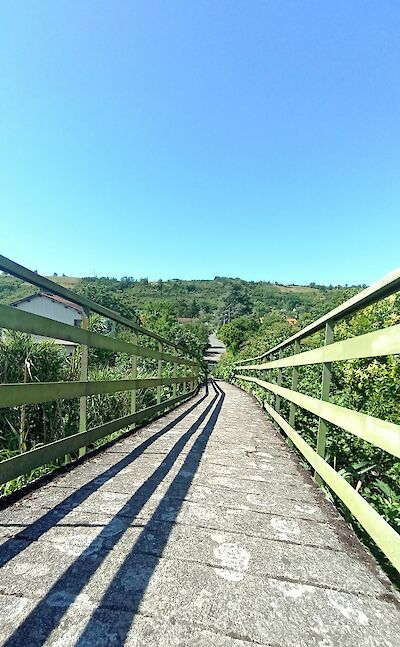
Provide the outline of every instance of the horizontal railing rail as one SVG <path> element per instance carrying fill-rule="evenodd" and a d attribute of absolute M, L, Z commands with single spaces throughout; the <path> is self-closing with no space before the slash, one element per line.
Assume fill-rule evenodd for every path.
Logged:
<path fill-rule="evenodd" d="M 329 399 L 332 368 L 332 363 L 357 359 L 367 359 L 400 354 L 400 325 L 394 325 L 339 341 L 334 341 L 334 326 L 340 321 L 364 308 L 400 291 L 400 270 L 397 270 L 350 299 L 289 338 L 258 356 L 238 361 L 235 366 L 234 377 L 242 387 L 253 384 L 276 397 L 273 405 L 267 399 L 263 403 L 264 408 L 293 443 L 315 471 L 316 480 L 321 484 L 325 483 L 345 505 L 395 567 L 400 571 L 400 536 L 357 491 L 325 460 L 328 423 L 373 445 L 400 459 L 400 425 L 332 403 Z M 312 397 L 298 391 L 299 367 L 322 365 L 322 374 L 320 398 Z M 318 417 L 318 428 L 315 448 L 311 447 L 296 429 L 296 406 Z M 325 345 L 313 349 L 301 351 L 300 342 L 325 328 Z M 292 387 L 288 388 L 282 386 L 282 369 L 292 369 Z M 289 403 L 289 421 L 284 418 L 281 411 L 283 398 Z M 284 357 L 283 351 L 293 345 L 293 354 Z M 276 371 L 276 382 L 271 381 L 272 371 Z M 266 373 L 266 379 L 261 378 Z"/>
<path fill-rule="evenodd" d="M 0 486 L 37 468 L 44 466 L 64 457 L 69 461 L 71 453 L 79 451 L 80 457 L 86 453 L 87 447 L 107 436 L 173 408 L 196 393 L 199 385 L 200 359 L 182 346 L 160 336 L 119 314 L 65 288 L 46 278 L 39 275 L 0 255 L 0 270 L 42 289 L 48 294 L 59 296 L 83 308 L 81 327 L 65 323 L 23 310 L 17 307 L 0 304 L 0 329 L 25 333 L 47 339 L 79 345 L 81 349 L 80 381 L 4 383 L 0 384 L 0 409 L 18 407 L 54 401 L 79 398 L 79 429 L 76 433 L 20 453 L 0 462 Z M 91 396 L 116 393 L 131 391 L 131 413 L 87 430 L 87 398 Z M 106 350 L 131 356 L 131 368 L 129 379 L 101 380 L 90 380 L 88 370 L 89 348 Z M 133 343 L 89 330 L 88 325 L 90 313 L 95 313 L 129 328 L 132 332 Z M 157 375 L 153 377 L 138 377 L 137 358 L 157 360 Z M 137 410 L 137 391 L 143 389 L 156 389 L 156 404 Z M 158 341 L 158 350 L 139 343 L 139 335 Z M 173 377 L 162 377 L 163 363 L 169 363 L 173 368 Z M 162 387 L 172 387 L 172 396 L 162 401 Z M 184 393 L 177 393 L 178 385 Z M 178 366 L 184 374 L 178 375 Z M 165 347 L 169 348 L 173 352 L 165 352 Z"/>
<path fill-rule="evenodd" d="M 336 342 L 325 346 L 295 354 L 288 357 L 270 361 L 262 364 L 242 365 L 237 369 L 250 370 L 248 369 L 260 370 L 276 368 L 283 368 L 316 364 L 354 359 L 370 358 L 400 353 L 400 325 L 395 325 L 382 330 L 376 331 L 345 340 Z"/>
<path fill-rule="evenodd" d="M 4 384 L 0 385 L 0 408 L 47 402 L 60 399 L 71 399 L 79 397 L 113 393 L 178 384 L 184 384 L 190 382 L 194 378 L 187 377 L 157 378 L 147 378 L 128 380 L 101 380 L 80 382 L 76 381 L 66 382 L 56 382 Z"/>
<path fill-rule="evenodd" d="M 192 360 L 176 355 L 160 352 L 156 350 L 121 340 L 61 322 L 56 321 L 39 315 L 23 311 L 14 307 L 0 304 L 0 327 L 13 330 L 81 344 L 95 348 L 130 354 L 146 358 L 161 359 L 165 361 L 192 366 L 197 365 L 197 360 Z"/>
<path fill-rule="evenodd" d="M 276 384 L 264 381 L 257 378 L 243 375 L 237 375 L 237 379 L 253 382 L 275 394 L 284 398 L 315 415 L 371 443 L 400 458 L 400 426 L 365 414 L 354 411 L 338 405 L 285 388 Z"/>
<path fill-rule="evenodd" d="M 156 415 L 174 407 L 195 394 L 198 389 L 195 388 L 189 392 L 120 418 L 111 421 L 83 432 L 77 433 L 36 448 L 0 462 L 0 485 L 8 482 L 23 474 L 27 474 L 36 468 L 49 464 L 68 454 L 76 451 L 122 429 L 129 427 L 134 424 L 149 420 Z"/>

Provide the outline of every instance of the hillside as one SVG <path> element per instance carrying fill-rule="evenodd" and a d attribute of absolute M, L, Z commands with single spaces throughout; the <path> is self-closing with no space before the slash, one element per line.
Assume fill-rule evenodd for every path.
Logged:
<path fill-rule="evenodd" d="M 15 301 L 23 298 L 38 291 L 38 288 L 6 274 L 0 274 L 0 303 L 9 304 Z M 76 277 L 59 276 L 61 277 L 48 276 L 49 279 L 69 289 L 74 290 L 81 279 Z"/>
<path fill-rule="evenodd" d="M 323 286 L 312 284 L 308 286 L 294 285 L 283 285 L 264 281 L 250 282 L 237 278 L 217 277 L 213 280 L 186 280 L 174 279 L 165 281 L 149 282 L 146 278 L 138 279 L 127 277 L 119 279 L 104 277 L 98 278 L 88 277 L 84 278 L 61 276 L 47 277 L 63 286 L 88 296 L 98 302 L 123 312 L 127 315 L 155 309 L 162 306 L 178 317 L 213 319 L 221 323 L 249 313 L 261 318 L 272 311 L 278 311 L 286 316 L 300 319 L 319 316 L 342 302 L 348 293 L 347 286 Z M 7 275 L 0 274 L 0 303 L 8 304 L 37 290 L 34 287 Z"/>
<path fill-rule="evenodd" d="M 78 283 L 80 283 L 82 279 L 79 277 L 74 277 L 66 276 L 62 275 L 64 276 L 47 276 L 46 278 L 53 281 L 58 284 L 68 289 L 74 290 L 74 289 Z"/>

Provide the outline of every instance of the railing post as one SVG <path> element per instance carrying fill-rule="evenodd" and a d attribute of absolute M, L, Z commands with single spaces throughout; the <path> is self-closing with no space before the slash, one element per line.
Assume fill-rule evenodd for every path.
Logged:
<path fill-rule="evenodd" d="M 137 391 L 135 387 L 131 393 L 131 414 L 136 413 L 137 407 Z M 132 362 L 131 379 L 136 381 L 137 377 L 137 356 L 133 354 L 132 358 Z M 133 342 L 136 346 L 138 343 L 138 335 L 135 333 L 133 333 Z"/>
<path fill-rule="evenodd" d="M 265 371 L 264 377 L 266 382 L 271 382 L 271 373 L 270 369 L 266 368 Z M 270 393 L 268 390 L 265 395 L 265 398 L 269 405 L 269 399 Z M 265 358 L 265 362 L 269 362 L 269 358 L 268 354 Z"/>
<path fill-rule="evenodd" d="M 158 360 L 158 368 L 157 375 L 158 379 L 161 379 L 162 375 L 162 360 L 161 356 Z M 161 404 L 161 398 L 162 388 L 160 384 L 158 387 L 157 385 L 157 404 Z M 159 353 L 163 354 L 163 344 L 160 342 L 158 346 Z"/>
<path fill-rule="evenodd" d="M 187 390 L 187 384 L 186 380 L 183 384 L 183 393 L 186 394 Z M 184 376 L 186 379 L 188 371 L 186 363 L 184 366 Z"/>
<path fill-rule="evenodd" d="M 298 383 L 298 367 L 294 366 L 292 370 L 292 383 L 291 388 L 293 391 L 297 391 Z M 289 420 L 289 425 L 294 428 L 295 424 L 296 405 L 294 403 L 290 403 Z M 294 353 L 296 356 L 300 351 L 300 343 L 297 339 L 294 344 Z"/>
<path fill-rule="evenodd" d="M 87 431 L 87 396 L 80 397 L 79 424 L 79 432 L 81 433 Z M 80 380 L 88 382 L 88 352 L 89 348 L 86 344 L 81 346 L 81 361 Z M 88 330 L 90 311 L 89 309 L 84 309 L 82 314 L 81 329 Z M 86 446 L 84 446 L 79 449 L 79 457 L 84 456 L 87 450 Z"/>
<path fill-rule="evenodd" d="M 177 378 L 177 362 L 174 362 L 173 367 L 173 377 L 176 378 Z M 176 398 L 177 396 L 177 385 L 175 382 L 173 385 L 173 398 Z"/>
<path fill-rule="evenodd" d="M 329 397 L 332 370 L 331 372 L 331 362 L 327 362 L 322 364 L 321 400 L 327 401 Z M 319 418 L 316 449 L 319 456 L 325 459 L 326 439 L 327 425 L 324 419 Z M 334 322 L 328 321 L 325 325 L 325 345 L 331 344 L 333 342 L 334 334 Z M 317 472 L 315 472 L 315 480 L 321 485 L 323 481 Z"/>
<path fill-rule="evenodd" d="M 188 390 L 190 393 L 193 389 L 194 380 L 192 379 L 188 384 Z M 191 366 L 188 368 L 189 372 L 189 376 L 193 378 L 194 378 L 194 370 L 192 366 Z"/>
<path fill-rule="evenodd" d="M 281 397 L 280 395 L 276 394 L 275 399 L 275 409 L 277 413 L 280 413 Z M 278 368 L 277 379 L 277 385 L 281 387 L 282 381 L 282 368 Z M 283 351 L 282 348 L 279 352 L 279 358 L 280 360 L 283 356 Z"/>

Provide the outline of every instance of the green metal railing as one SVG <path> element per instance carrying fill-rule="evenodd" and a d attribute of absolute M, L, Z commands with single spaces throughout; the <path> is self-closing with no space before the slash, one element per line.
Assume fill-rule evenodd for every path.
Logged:
<path fill-rule="evenodd" d="M 79 432 L 61 439 L 36 448 L 0 462 L 0 485 L 26 474 L 39 467 L 50 464 L 73 452 L 79 451 L 80 456 L 85 454 L 87 446 L 117 431 L 121 430 L 173 408 L 196 393 L 199 382 L 200 363 L 198 358 L 188 352 L 185 348 L 146 329 L 115 312 L 61 286 L 0 255 L 0 269 L 51 294 L 62 297 L 84 309 L 81 328 L 21 310 L 12 306 L 0 305 L 0 329 L 7 329 L 75 343 L 81 346 L 82 350 L 80 381 L 35 383 L 0 384 L 0 408 L 13 407 L 62 399 L 80 398 Z M 132 356 L 131 379 L 88 381 L 88 348 L 104 349 Z M 87 430 L 87 397 L 98 394 L 113 393 L 131 391 L 131 414 Z M 133 331 L 135 344 L 88 330 L 88 321 L 91 313 L 96 313 Z M 138 379 L 137 374 L 137 357 L 157 359 L 157 376 Z M 138 389 L 156 389 L 158 402 L 154 405 L 137 411 L 136 393 Z M 139 344 L 139 335 L 158 341 L 158 350 Z M 163 362 L 173 363 L 173 377 L 162 377 Z M 162 401 L 162 386 L 172 386 L 173 397 Z M 185 376 L 179 376 L 176 369 L 180 365 L 184 367 Z M 177 395 L 177 387 L 183 384 L 183 393 Z M 173 352 L 165 352 L 165 347 Z"/>
<path fill-rule="evenodd" d="M 237 380 L 254 383 L 275 396 L 275 406 L 266 401 L 262 404 L 270 416 L 280 427 L 314 469 L 317 482 L 321 484 L 325 482 L 344 504 L 396 568 L 400 571 L 400 536 L 338 472 L 325 461 L 327 423 L 331 423 L 344 430 L 400 458 L 400 426 L 329 402 L 332 362 L 400 354 L 400 325 L 395 325 L 341 341 L 334 342 L 334 327 L 336 323 L 354 313 L 400 290 L 400 269 L 371 286 L 281 343 L 261 355 L 241 361 L 235 368 L 235 376 Z M 320 398 L 311 397 L 297 391 L 299 366 L 322 365 L 322 381 Z M 315 450 L 308 444 L 295 429 L 296 407 L 300 407 L 319 418 Z M 300 341 L 325 328 L 325 344 L 318 348 L 300 352 Z M 292 389 L 282 387 L 282 370 L 286 368 L 292 368 Z M 280 413 L 282 397 L 290 404 L 288 422 Z M 277 382 L 259 377 L 266 371 L 268 377 L 273 369 L 277 369 Z M 293 355 L 283 358 L 283 350 L 293 346 Z"/>

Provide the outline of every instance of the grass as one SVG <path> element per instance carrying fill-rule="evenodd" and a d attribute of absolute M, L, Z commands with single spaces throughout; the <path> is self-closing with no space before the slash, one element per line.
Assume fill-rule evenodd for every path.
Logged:
<path fill-rule="evenodd" d="M 47 276 L 46 278 L 58 284 L 59 285 L 68 289 L 73 289 L 77 284 L 81 282 L 82 279 L 80 277 L 60 276 L 55 277 L 53 276 Z"/>

